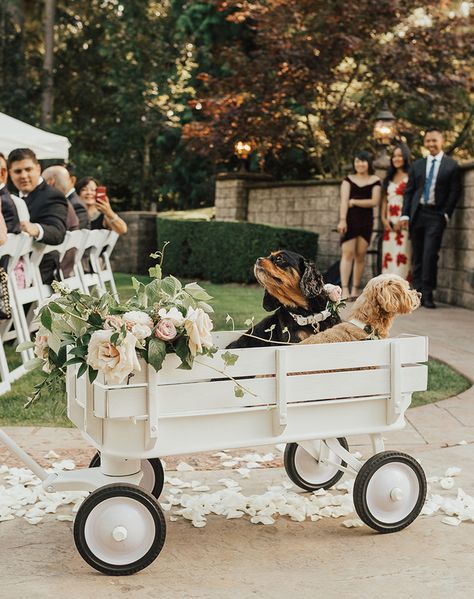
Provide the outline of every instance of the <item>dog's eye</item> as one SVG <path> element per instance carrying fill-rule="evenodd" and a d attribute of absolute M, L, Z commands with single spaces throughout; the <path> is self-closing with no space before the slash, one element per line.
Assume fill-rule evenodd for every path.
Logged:
<path fill-rule="evenodd" d="M 274 263 L 277 265 L 282 265 L 284 262 L 281 256 L 276 256 L 274 259 Z"/>

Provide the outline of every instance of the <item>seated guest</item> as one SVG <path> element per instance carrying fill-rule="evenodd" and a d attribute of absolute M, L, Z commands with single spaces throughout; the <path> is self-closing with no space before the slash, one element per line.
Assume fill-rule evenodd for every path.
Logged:
<path fill-rule="evenodd" d="M 1 209 L 1 197 L 0 200 L 0 245 L 2 245 L 6 242 L 7 238 L 7 229 L 3 215 Z"/>
<path fill-rule="evenodd" d="M 57 189 L 63 193 L 69 188 L 70 182 L 69 174 L 65 168 L 60 166 L 51 166 L 44 170 L 42 175 L 47 184 Z M 85 207 L 77 196 L 79 207 L 79 213 L 76 211 L 72 201 L 68 200 L 67 209 L 66 228 L 68 232 L 80 229 L 80 223 L 79 214 L 82 218 L 84 224 L 90 224 Z M 65 278 L 69 277 L 73 270 L 76 250 L 71 247 L 66 253 L 59 266 Z M 91 225 L 84 227 L 89 229 Z"/>
<path fill-rule="evenodd" d="M 68 201 L 72 206 L 77 216 L 79 222 L 78 225 L 80 229 L 90 229 L 90 222 L 85 205 L 76 192 L 70 175 L 67 169 L 63 166 L 56 165 L 49 167 L 43 171 L 42 175 L 44 179 L 50 186 L 54 187 L 63 193 Z M 69 231 L 74 229 L 68 228 Z"/>
<path fill-rule="evenodd" d="M 19 192 L 20 197 L 24 198 L 30 214 L 31 221 L 20 221 L 21 230 L 40 242 L 51 245 L 60 245 L 64 239 L 66 231 L 67 209 L 67 201 L 62 193 L 48 185 L 42 178 L 40 165 L 33 151 L 26 148 L 12 150 L 8 157 L 8 166 L 10 178 Z M 58 267 L 58 256 L 50 253 L 43 258 L 40 267 L 43 283 L 51 283 L 55 276 L 55 272 Z"/>
<path fill-rule="evenodd" d="M 8 175 L 7 161 L 4 155 L 0 152 L 0 189 L 1 217 L 6 227 L 6 233 L 10 233 L 17 234 L 21 233 L 20 220 L 29 221 L 29 213 L 25 203 L 22 199 L 10 194 L 6 186 Z M 21 258 L 17 263 L 14 270 L 17 285 L 20 289 L 26 287 L 26 282 L 23 262 Z M 8 257 L 6 256 L 0 260 L 0 266 L 7 269 L 8 265 Z M 2 227 L 2 223 L 0 223 L 0 228 Z"/>
<path fill-rule="evenodd" d="M 76 188 L 80 198 L 85 204 L 91 224 L 91 229 L 110 229 L 121 235 L 127 233 L 127 225 L 124 220 L 119 217 L 111 208 L 109 198 L 104 194 L 102 195 L 97 193 L 98 187 L 97 181 L 91 177 L 83 177 L 77 184 Z"/>
<path fill-rule="evenodd" d="M 7 162 L 5 156 L 0 152 L 0 191 L 1 209 L 8 233 L 13 233 L 17 234 L 21 232 L 20 221 L 16 205 L 6 186 L 8 175 Z"/>

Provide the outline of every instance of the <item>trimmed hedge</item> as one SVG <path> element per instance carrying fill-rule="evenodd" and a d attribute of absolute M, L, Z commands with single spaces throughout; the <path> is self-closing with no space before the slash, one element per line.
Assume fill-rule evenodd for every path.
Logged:
<path fill-rule="evenodd" d="M 283 228 L 246 222 L 198 221 L 157 218 L 158 248 L 162 247 L 165 241 L 171 242 L 165 249 L 164 271 L 179 277 L 209 280 L 214 283 L 224 283 L 228 282 L 249 283 L 255 282 L 253 271 L 255 260 L 259 257 L 269 255 L 271 251 L 282 249 L 292 250 L 312 260 L 316 258 L 317 252 L 318 234 L 300 229 Z"/>

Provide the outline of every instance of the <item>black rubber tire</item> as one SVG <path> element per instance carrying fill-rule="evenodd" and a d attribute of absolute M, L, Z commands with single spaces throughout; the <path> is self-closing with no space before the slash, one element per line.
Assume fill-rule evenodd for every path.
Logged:
<path fill-rule="evenodd" d="M 368 459 L 357 474 L 354 484 L 353 495 L 354 505 L 357 513 L 362 521 L 367 525 L 376 531 L 382 533 L 388 533 L 400 531 L 410 525 L 418 516 L 424 504 L 427 491 L 427 484 L 425 474 L 422 467 L 416 459 L 411 456 L 401 452 L 391 451 L 384 451 L 373 456 Z M 383 522 L 376 518 L 371 512 L 367 503 L 367 488 L 372 477 L 380 467 L 392 462 L 400 462 L 410 467 L 414 472 L 417 478 L 419 485 L 419 493 L 418 498 L 414 507 L 410 513 L 400 521 L 392 523 Z"/>
<path fill-rule="evenodd" d="M 163 467 L 160 458 L 151 458 L 146 460 L 142 460 L 142 462 L 145 461 L 149 462 L 153 470 L 155 478 L 155 482 L 152 490 L 149 491 L 145 489 L 148 493 L 149 492 L 157 499 L 159 498 L 162 492 L 164 484 L 164 476 L 165 478 Z M 92 458 L 88 467 L 91 468 L 100 467 L 101 461 L 100 453 L 98 451 Z"/>
<path fill-rule="evenodd" d="M 344 473 L 343 471 L 338 471 L 331 479 L 319 484 L 312 483 L 304 479 L 297 470 L 295 462 L 295 457 L 298 446 L 298 443 L 290 443 L 286 445 L 284 453 L 284 465 L 287 475 L 294 484 L 308 491 L 313 491 L 321 489 L 328 489 L 335 485 L 340 480 Z M 342 437 L 338 439 L 339 444 L 349 452 L 349 447 L 346 438 Z M 341 461 L 341 466 L 345 467 L 347 462 Z"/>
<path fill-rule="evenodd" d="M 100 488 L 90 494 L 81 505 L 75 518 L 73 532 L 76 548 L 83 559 L 91 566 L 98 571 L 108 575 L 117 576 L 131 575 L 149 566 L 157 557 L 163 548 L 166 536 L 166 522 L 162 510 L 152 496 L 137 486 L 126 484 L 111 484 Z M 155 526 L 155 534 L 153 543 L 149 550 L 139 559 L 129 564 L 111 564 L 102 560 L 95 555 L 88 545 L 85 536 L 85 525 L 92 510 L 103 501 L 116 497 L 127 497 L 139 502 L 147 508 L 153 518 Z"/>

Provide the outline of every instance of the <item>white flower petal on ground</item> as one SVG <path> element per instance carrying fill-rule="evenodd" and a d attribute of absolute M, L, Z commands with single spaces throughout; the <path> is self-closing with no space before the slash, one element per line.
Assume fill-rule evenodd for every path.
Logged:
<path fill-rule="evenodd" d="M 440 481 L 440 485 L 443 489 L 447 490 L 452 489 L 454 485 L 454 481 L 453 478 L 447 477 L 443 478 L 442 477 Z"/>
<path fill-rule="evenodd" d="M 352 519 L 348 520 L 345 520 L 342 524 L 347 528 L 359 527 L 363 526 L 363 522 L 359 519 Z"/>
<path fill-rule="evenodd" d="M 444 476 L 447 477 L 452 477 L 456 476 L 461 473 L 462 469 L 458 467 L 449 467 L 446 471 Z"/>
<path fill-rule="evenodd" d="M 248 461 L 250 462 L 246 462 L 245 466 L 249 469 L 254 469 L 262 467 L 260 466 L 262 465 L 254 461 Z"/>
<path fill-rule="evenodd" d="M 50 450 L 44 457 L 46 458 L 44 459 L 59 459 L 60 457 L 54 450 Z"/>
<path fill-rule="evenodd" d="M 240 462 L 237 460 L 230 460 L 226 461 L 223 461 L 221 465 L 226 468 L 232 468 L 238 464 Z"/>
<path fill-rule="evenodd" d="M 75 469 L 75 465 L 74 461 L 69 459 L 66 459 L 59 462 L 54 462 L 52 465 L 53 468 L 57 470 L 73 470 Z"/>
<path fill-rule="evenodd" d="M 447 524 L 453 526 L 458 526 L 461 522 L 461 520 L 457 518 L 449 516 L 445 516 L 441 521 L 442 523 Z"/>
<path fill-rule="evenodd" d="M 236 469 L 236 473 L 237 471 L 242 477 L 243 478 L 250 478 L 250 470 L 247 468 L 244 467 Z"/>
<path fill-rule="evenodd" d="M 74 521 L 74 517 L 72 515 L 68 515 L 60 514 L 61 515 L 57 515 L 56 519 L 59 521 Z"/>
<path fill-rule="evenodd" d="M 281 443 L 280 444 L 276 444 L 275 447 L 279 452 L 283 453 L 285 451 L 286 445 L 287 444 Z"/>
<path fill-rule="evenodd" d="M 181 462 L 177 465 L 176 470 L 179 472 L 194 471 L 194 467 L 189 464 L 185 462 Z"/>

